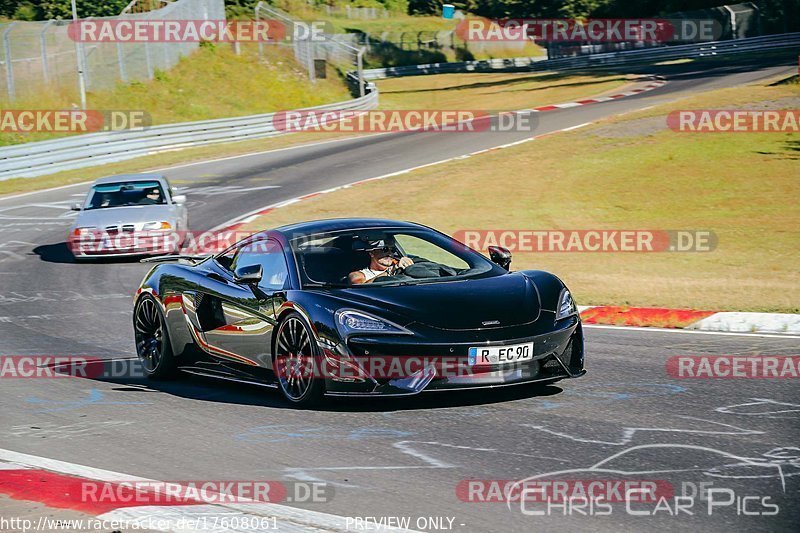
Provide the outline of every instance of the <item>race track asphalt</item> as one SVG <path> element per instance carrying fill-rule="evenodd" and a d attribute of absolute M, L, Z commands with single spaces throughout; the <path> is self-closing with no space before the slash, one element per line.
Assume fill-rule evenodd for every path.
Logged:
<path fill-rule="evenodd" d="M 191 378 L 180 381 L 148 383 L 138 379 L 107 381 L 77 379 L 5 380 L 0 387 L 0 448 L 161 480 L 233 479 L 320 480 L 334 486 L 332 501 L 306 507 L 343 516 L 410 516 L 415 529 L 417 517 L 453 517 L 456 531 L 626 531 L 670 528 L 715 531 L 789 531 L 800 521 L 800 399 L 796 379 L 673 379 L 665 370 L 667 359 L 677 355 L 797 355 L 800 339 L 793 337 L 709 334 L 637 329 L 592 327 L 586 329 L 587 376 L 547 387 L 519 387 L 493 391 L 425 395 L 414 399 L 375 401 L 336 400 L 323 410 L 299 411 L 288 407 L 274 391 Z M 72 215 L 67 207 L 81 198 L 87 186 L 81 185 L 0 200 L 0 355 L 82 355 L 121 359 L 134 357 L 130 296 L 149 267 L 135 262 L 74 263 L 63 242 Z M 462 134 L 426 133 L 390 134 L 301 147 L 167 169 L 164 173 L 188 194 L 192 230 L 211 229 L 243 213 L 304 194 L 520 140 L 530 132 Z M 663 479 L 677 494 L 707 482 L 720 489 L 719 498 L 736 495 L 732 504 L 709 507 L 698 499 L 692 513 L 673 516 L 663 509 L 655 516 L 633 515 L 619 502 L 606 517 L 552 508 L 549 516 L 535 516 L 518 504 L 461 502 L 455 490 L 463 480 L 518 480 L 534 475 L 552 479 Z M 641 72 L 664 74 L 670 83 L 656 90 L 620 100 L 539 114 L 536 135 L 667 101 L 686 93 L 738 85 L 787 71 L 787 67 L 740 63 L 706 68 L 676 67 Z M 745 516 L 744 512 L 770 511 L 763 498 L 779 506 L 778 514 Z"/>

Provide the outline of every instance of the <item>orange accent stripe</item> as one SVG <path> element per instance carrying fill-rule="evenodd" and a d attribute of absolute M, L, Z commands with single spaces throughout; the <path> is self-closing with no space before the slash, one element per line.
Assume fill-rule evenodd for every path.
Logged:
<path fill-rule="evenodd" d="M 196 341 L 205 349 L 212 354 L 230 358 L 240 361 L 252 366 L 259 366 L 256 362 L 234 353 L 214 346 L 204 341 L 201 336 L 197 332 L 195 327 L 190 323 L 191 330 Z"/>

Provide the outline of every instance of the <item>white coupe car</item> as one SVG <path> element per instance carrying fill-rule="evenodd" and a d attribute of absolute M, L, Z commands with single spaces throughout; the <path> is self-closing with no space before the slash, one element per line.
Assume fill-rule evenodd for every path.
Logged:
<path fill-rule="evenodd" d="M 188 229 L 188 218 L 184 195 L 176 195 L 168 180 L 162 174 L 126 174 L 102 178 L 95 181 L 84 202 L 73 206 L 79 213 L 70 228 L 67 243 L 76 259 L 110 256 L 159 255 L 178 252 Z"/>

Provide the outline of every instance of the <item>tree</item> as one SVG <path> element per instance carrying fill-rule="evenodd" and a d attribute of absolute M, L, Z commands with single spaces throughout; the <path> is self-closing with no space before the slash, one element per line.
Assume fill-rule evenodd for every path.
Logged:
<path fill-rule="evenodd" d="M 95 0 L 77 0 L 76 5 L 79 17 L 83 18 L 90 17 L 117 16 L 126 7 L 130 0 L 104 0 L 100 3 Z M 43 19 L 68 19 L 72 18 L 71 0 L 40 0 L 41 15 Z"/>
<path fill-rule="evenodd" d="M 764 33 L 781 33 L 796 32 L 800 31 L 800 3 L 796 0 L 762 0 L 754 2 L 761 10 L 762 25 Z"/>
<path fill-rule="evenodd" d="M 40 20 L 42 15 L 40 7 L 35 5 L 31 2 L 27 1 L 22 1 L 17 6 L 13 13 L 13 18 L 17 20 L 31 21 Z"/>
<path fill-rule="evenodd" d="M 16 10 L 21 2 L 20 0 L 0 0 L 0 16 L 8 18 L 12 18 Z"/>
<path fill-rule="evenodd" d="M 409 0 L 408 5 L 408 14 L 425 15 L 433 15 L 441 13 L 441 7 L 442 3 L 448 3 L 446 2 L 441 2 L 437 0 Z"/>

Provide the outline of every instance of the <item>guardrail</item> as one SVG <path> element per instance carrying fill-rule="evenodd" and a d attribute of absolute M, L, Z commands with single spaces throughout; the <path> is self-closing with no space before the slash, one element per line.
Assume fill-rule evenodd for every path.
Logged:
<path fill-rule="evenodd" d="M 218 143 L 257 139 L 282 134 L 273 124 L 274 113 L 249 116 L 155 126 L 147 129 L 83 134 L 62 139 L 34 142 L 0 148 L 0 181 L 17 177 L 33 177 L 60 171 L 77 169 L 101 164 L 117 162 L 165 151 Z M 376 108 L 378 100 L 377 90 L 352 100 L 305 109 L 322 110 L 364 110 Z"/>
<path fill-rule="evenodd" d="M 165 151 L 217 143 L 263 138 L 280 134 L 272 123 L 273 113 L 258 115 L 156 126 L 145 130 L 92 133 L 56 140 L 35 142 L 0 148 L 0 181 L 15 177 L 32 177 L 62 171 L 121 161 Z M 519 58 L 409 66 L 363 70 L 364 79 L 371 80 L 388 77 L 458 72 L 479 72 L 513 70 L 562 70 L 612 66 L 623 64 L 726 55 L 800 46 L 800 32 L 755 38 L 654 48 L 551 60 L 540 58 Z M 352 100 L 310 108 L 317 110 L 363 110 L 376 108 L 379 95 L 372 84 L 366 84 L 367 95 Z M 361 85 L 355 72 L 350 72 L 348 78 L 349 83 Z"/>
<path fill-rule="evenodd" d="M 664 61 L 680 59 L 692 59 L 782 49 L 800 46 L 800 33 L 791 33 L 787 34 L 773 35 L 752 38 L 658 47 L 654 48 L 596 54 L 551 60 L 537 64 L 535 70 L 560 70 L 622 65 L 656 61 Z"/>
<path fill-rule="evenodd" d="M 800 33 L 784 34 L 733 40 L 709 42 L 605 53 L 550 60 L 542 57 L 536 57 L 428 64 L 372 69 L 364 69 L 363 74 L 365 80 L 372 80 L 390 77 L 466 72 L 567 70 L 611 66 L 678 59 L 690 59 L 787 48 L 800 46 Z"/>
<path fill-rule="evenodd" d="M 547 61 L 545 57 L 518 57 L 520 58 L 494 59 L 474 61 L 438 63 L 369 69 L 363 69 L 363 76 L 365 80 L 373 80 L 391 77 L 468 72 L 479 72 L 500 71 L 514 69 L 530 69 L 535 63 Z"/>

